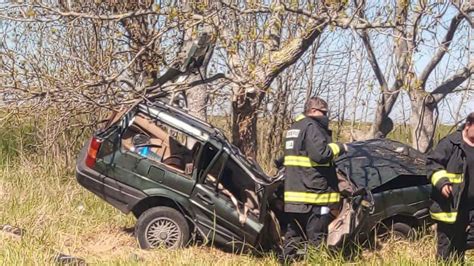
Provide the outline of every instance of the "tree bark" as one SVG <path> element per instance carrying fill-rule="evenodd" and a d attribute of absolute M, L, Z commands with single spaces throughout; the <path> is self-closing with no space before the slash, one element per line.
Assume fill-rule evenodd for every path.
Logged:
<path fill-rule="evenodd" d="M 436 128 L 436 120 L 434 114 L 434 112 L 439 102 L 443 99 L 471 76 L 474 71 L 474 62 L 471 62 L 468 66 L 460 70 L 447 79 L 441 84 L 431 93 L 427 93 L 424 88 L 410 90 L 411 106 L 412 113 L 410 121 L 412 130 L 412 146 L 422 152 L 428 152 L 433 146 L 433 139 Z"/>
<path fill-rule="evenodd" d="M 433 146 L 433 140 L 434 134 L 436 127 L 436 123 L 435 119 L 434 114 L 437 104 L 432 95 L 428 94 L 423 90 L 414 90 L 410 93 L 411 95 L 411 115 L 410 119 L 412 140 L 412 146 L 421 152 L 425 153 L 430 150 Z"/>
<path fill-rule="evenodd" d="M 207 121 L 207 109 L 208 91 L 206 85 L 200 85 L 195 87 L 194 87 L 186 91 L 186 95 L 189 113 L 198 118 L 204 121 Z"/>
<path fill-rule="evenodd" d="M 204 84 L 192 87 L 185 92 L 186 96 L 189 113 L 202 120 L 207 122 L 207 106 L 209 94 L 208 89 L 208 85 Z M 199 70 L 189 76 L 186 80 L 187 84 L 207 78 L 207 69 L 213 53 L 213 48 L 205 57 L 203 64 Z M 190 28 L 184 32 L 184 46 L 183 44 L 184 51 L 188 51 L 195 41 L 195 37 L 192 31 L 197 31 L 199 27 L 195 26 L 194 28 Z M 197 6 L 198 2 L 183 0 L 182 3 L 184 12 L 193 12 L 202 15 L 202 13 Z M 211 26 L 204 24 L 200 25 L 202 31 L 211 35 L 215 34 Z M 210 1 L 206 0 L 200 3 L 212 9 Z"/>
<path fill-rule="evenodd" d="M 257 146 L 257 116 L 255 100 L 256 100 L 256 94 L 251 94 L 247 95 L 244 91 L 244 89 L 239 89 L 239 93 L 232 102 L 232 140 L 233 144 L 240 148 L 245 155 L 252 158 L 256 158 Z"/>

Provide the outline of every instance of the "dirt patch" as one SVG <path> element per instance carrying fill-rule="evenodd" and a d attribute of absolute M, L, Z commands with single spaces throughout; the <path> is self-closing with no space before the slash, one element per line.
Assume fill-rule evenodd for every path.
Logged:
<path fill-rule="evenodd" d="M 84 259 L 86 263 L 100 263 L 104 262 L 129 263 L 135 263 L 155 265 L 158 260 L 161 265 L 214 265 L 218 264 L 229 265 L 255 265 L 258 260 L 248 256 L 244 256 L 227 253 L 212 247 L 202 246 L 193 246 L 177 250 L 168 250 L 164 249 L 144 250 L 140 249 L 133 235 L 122 227 L 114 227 L 110 228 L 100 228 L 103 230 L 96 230 L 85 235 L 80 236 L 68 235 L 62 235 L 60 241 L 63 247 L 60 252 Z M 264 260 L 261 264 L 269 264 Z"/>
<path fill-rule="evenodd" d="M 65 251 L 80 257 L 98 257 L 104 260 L 108 258 L 119 257 L 124 254 L 128 253 L 136 248 L 137 246 L 135 239 L 128 233 L 119 227 L 111 227 L 107 228 L 101 227 L 101 228 L 82 236 L 64 235 L 61 238 L 61 242 L 66 249 Z"/>
<path fill-rule="evenodd" d="M 97 255 L 112 254 L 118 250 L 122 250 L 125 248 L 132 248 L 136 244 L 130 236 L 124 233 L 120 232 L 116 232 L 112 233 L 101 233 L 91 238 L 87 239 L 87 241 L 84 245 L 84 250 L 89 254 Z"/>

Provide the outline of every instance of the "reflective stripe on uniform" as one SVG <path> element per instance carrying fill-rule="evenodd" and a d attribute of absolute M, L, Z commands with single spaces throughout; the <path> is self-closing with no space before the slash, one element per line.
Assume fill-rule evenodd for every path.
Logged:
<path fill-rule="evenodd" d="M 334 156 L 332 157 L 337 158 L 339 156 L 340 150 L 339 145 L 335 143 L 329 143 L 328 145 L 332 152 Z"/>
<path fill-rule="evenodd" d="M 285 192 L 284 193 L 284 199 L 285 203 L 292 203 L 290 202 L 298 203 L 321 204 L 336 203 L 340 201 L 340 194 L 336 192 L 326 193 L 299 192 L 287 191 Z"/>
<path fill-rule="evenodd" d="M 305 115 L 304 114 L 300 114 L 296 116 L 295 119 L 296 122 L 301 120 L 305 118 Z"/>
<path fill-rule="evenodd" d="M 450 183 L 462 183 L 463 179 L 463 174 L 460 174 L 450 173 L 445 170 L 441 170 L 434 172 L 431 177 L 431 182 L 435 187 L 438 181 L 445 177 L 449 180 Z"/>
<path fill-rule="evenodd" d="M 458 212 L 444 212 L 436 213 L 430 212 L 431 218 L 435 220 L 441 221 L 447 223 L 453 223 L 456 221 L 457 213 Z"/>
<path fill-rule="evenodd" d="M 313 161 L 308 157 L 306 156 L 301 156 L 289 155 L 284 157 L 284 165 L 286 166 L 290 166 L 309 167 L 326 166 L 330 166 L 330 163 L 320 164 Z"/>

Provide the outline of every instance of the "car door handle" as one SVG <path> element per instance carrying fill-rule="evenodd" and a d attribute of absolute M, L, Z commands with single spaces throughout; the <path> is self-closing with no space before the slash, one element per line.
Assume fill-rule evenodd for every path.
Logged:
<path fill-rule="evenodd" d="M 214 205 L 214 203 L 209 195 L 205 194 L 201 194 L 199 193 L 198 192 L 197 197 L 200 199 L 205 203 L 209 205 Z"/>

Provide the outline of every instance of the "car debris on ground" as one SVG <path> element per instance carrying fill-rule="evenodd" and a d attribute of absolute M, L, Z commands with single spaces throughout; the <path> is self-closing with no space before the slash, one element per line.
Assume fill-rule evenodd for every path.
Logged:
<path fill-rule="evenodd" d="M 20 238 L 25 234 L 25 230 L 18 227 L 6 224 L 2 225 L 0 225 L 0 231 L 6 235 L 15 237 L 16 238 Z"/>
<path fill-rule="evenodd" d="M 71 265 L 80 266 L 87 265 L 84 259 L 76 257 L 59 252 L 54 255 L 53 259 L 52 259 L 54 263 L 62 265 Z"/>

